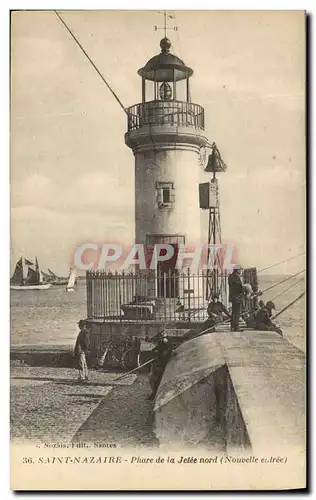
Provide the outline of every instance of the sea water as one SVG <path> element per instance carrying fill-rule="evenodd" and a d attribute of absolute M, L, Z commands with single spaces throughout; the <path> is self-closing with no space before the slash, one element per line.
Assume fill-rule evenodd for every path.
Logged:
<path fill-rule="evenodd" d="M 75 292 L 67 293 L 64 286 L 53 286 L 47 290 L 29 290 L 21 291 L 11 290 L 11 346 L 23 345 L 36 346 L 46 345 L 59 347 L 73 345 L 78 332 L 77 324 L 80 319 L 84 319 L 87 315 L 86 306 L 86 286 L 85 281 L 79 281 Z M 306 348 L 305 307 L 305 297 L 303 297 L 276 320 L 283 330 L 285 338 L 305 352 Z M 280 310 L 305 290 L 305 283 L 302 279 L 293 288 L 274 300 L 277 310 Z M 263 295 L 263 301 L 272 300 L 280 293 L 296 282 L 300 278 L 299 276 L 274 288 Z M 278 276 L 266 275 L 260 277 L 260 289 L 264 289 L 286 278 L 285 276 Z"/>

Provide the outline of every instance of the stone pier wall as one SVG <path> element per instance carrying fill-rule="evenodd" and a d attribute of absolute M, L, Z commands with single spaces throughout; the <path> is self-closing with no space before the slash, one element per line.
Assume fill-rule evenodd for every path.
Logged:
<path fill-rule="evenodd" d="M 106 346 L 110 340 L 117 342 L 131 342 L 134 336 L 141 341 L 141 351 L 144 351 L 143 358 L 145 362 L 146 353 L 153 338 L 160 332 L 166 329 L 169 336 L 180 336 L 189 329 L 194 328 L 198 330 L 201 326 L 200 322 L 193 323 L 168 323 L 151 321 L 145 322 L 123 322 L 116 321 L 100 322 L 86 320 L 89 329 L 91 334 L 90 341 L 90 352 L 91 358 L 97 359 L 104 351 Z"/>
<path fill-rule="evenodd" d="M 227 367 L 223 365 L 204 378 L 199 380 L 186 390 L 182 392 L 155 411 L 155 432 L 161 446 L 172 445 L 207 447 L 215 452 L 224 452 L 232 448 L 242 451 L 250 447 L 250 442 Z"/>

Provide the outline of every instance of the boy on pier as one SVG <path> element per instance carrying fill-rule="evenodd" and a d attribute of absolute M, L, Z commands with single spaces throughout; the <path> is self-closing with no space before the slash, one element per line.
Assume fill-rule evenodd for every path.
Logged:
<path fill-rule="evenodd" d="M 80 320 L 78 324 L 80 331 L 77 337 L 74 352 L 75 355 L 78 359 L 78 365 L 79 375 L 78 380 L 88 380 L 88 370 L 86 358 L 90 345 L 90 333 L 88 329 L 87 329 L 83 320 Z"/>

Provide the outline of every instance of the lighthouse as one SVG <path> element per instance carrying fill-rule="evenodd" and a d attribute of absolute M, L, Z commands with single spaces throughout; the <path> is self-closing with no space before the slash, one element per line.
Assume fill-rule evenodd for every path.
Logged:
<path fill-rule="evenodd" d="M 213 143 L 207 164 L 202 165 L 201 158 L 211 148 L 205 133 L 205 119 L 203 107 L 191 100 L 191 79 L 194 71 L 171 51 L 171 42 L 165 35 L 160 42 L 160 51 L 138 70 L 140 81 L 140 102 L 124 109 L 127 116 L 127 130 L 125 134 L 125 144 L 132 150 L 135 160 L 135 242 L 138 246 L 133 263 L 134 269 L 127 272 L 89 271 L 87 275 L 87 317 L 93 324 L 95 351 L 101 353 L 105 348 L 109 336 L 137 336 L 150 339 L 163 329 L 168 329 L 171 336 L 179 337 L 192 329 L 202 328 L 207 316 L 207 304 L 211 293 L 219 291 L 219 287 L 213 285 L 219 281 L 218 275 L 206 269 L 193 270 L 192 261 L 193 254 L 200 256 L 200 251 L 205 242 L 201 225 L 201 214 L 203 209 L 209 211 L 209 230 L 208 245 L 220 241 L 220 224 L 216 173 L 222 170 L 219 152 Z M 203 171 L 213 176 L 211 182 L 201 183 Z M 222 297 L 226 296 L 226 281 L 220 275 Z M 171 252 L 171 257 L 163 253 L 165 244 Z M 141 248 L 144 253 L 145 266 L 141 266 Z"/>
<path fill-rule="evenodd" d="M 135 159 L 135 242 L 148 248 L 158 244 L 170 244 L 174 249 L 174 256 L 170 261 L 158 263 L 164 272 L 174 268 L 175 262 L 180 245 L 192 249 L 201 243 L 200 209 L 199 198 L 199 183 L 201 166 L 199 162 L 200 149 L 207 144 L 204 128 L 204 110 L 202 106 L 191 101 L 190 81 L 194 71 L 171 52 L 171 41 L 165 36 L 160 42 L 160 53 L 151 58 L 138 72 L 141 79 L 141 102 L 127 108 L 128 124 L 125 140 L 126 145 L 132 149 Z M 178 290 L 175 289 L 168 294 L 174 295 Z"/>

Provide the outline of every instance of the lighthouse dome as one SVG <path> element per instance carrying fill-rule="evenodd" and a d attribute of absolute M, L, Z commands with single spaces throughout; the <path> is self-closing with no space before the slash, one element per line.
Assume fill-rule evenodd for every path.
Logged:
<path fill-rule="evenodd" d="M 185 65 L 182 60 L 170 52 L 171 43 L 169 39 L 165 37 L 160 41 L 161 53 L 151 58 L 144 67 L 138 70 L 138 74 L 143 78 L 147 80 L 162 82 L 180 81 L 193 75 L 193 70 Z"/>

